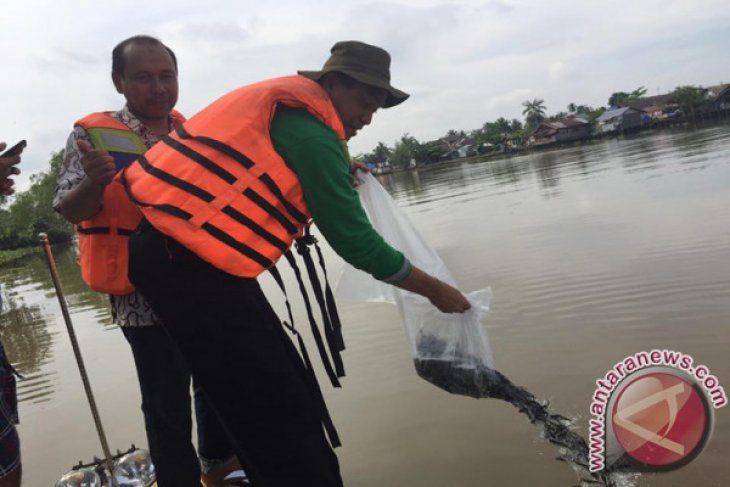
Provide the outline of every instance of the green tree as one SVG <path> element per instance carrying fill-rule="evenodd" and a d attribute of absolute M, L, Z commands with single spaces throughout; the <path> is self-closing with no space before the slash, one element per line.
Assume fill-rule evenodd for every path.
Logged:
<path fill-rule="evenodd" d="M 391 155 L 391 161 L 395 166 L 404 167 L 408 166 L 411 159 L 415 159 L 419 164 L 437 162 L 445 152 L 442 144 L 438 143 L 421 143 L 414 137 L 406 133 L 396 142 Z"/>
<path fill-rule="evenodd" d="M 447 153 L 445 147 L 442 143 L 435 141 L 421 144 L 418 155 L 416 156 L 416 160 L 420 163 L 427 163 L 436 162 L 440 160 L 443 155 Z"/>
<path fill-rule="evenodd" d="M 510 122 L 506 119 L 503 117 L 501 117 L 496 120 L 495 120 L 494 124 L 496 125 L 497 130 L 501 131 L 500 132 L 505 134 L 510 132 Z"/>
<path fill-rule="evenodd" d="M 641 86 L 629 93 L 625 92 L 614 92 L 610 97 L 607 105 L 617 107 L 625 106 L 643 97 L 647 93 L 647 89 L 643 86 Z"/>
<path fill-rule="evenodd" d="M 412 150 L 408 146 L 401 141 L 395 142 L 394 148 L 392 153 L 392 157 L 391 161 L 394 166 L 399 167 L 407 167 L 409 162 L 412 157 Z"/>
<path fill-rule="evenodd" d="M 614 107 L 619 107 L 626 103 L 627 99 L 628 101 L 629 94 L 625 92 L 614 92 L 609 98 L 608 105 Z"/>
<path fill-rule="evenodd" d="M 406 167 L 409 163 L 411 158 L 415 158 L 420 146 L 419 142 L 412 136 L 407 133 L 402 136 L 400 140 L 395 143 L 392 153 L 391 161 L 395 166 L 402 167 Z"/>
<path fill-rule="evenodd" d="M 496 146 L 503 146 L 508 141 L 518 142 L 519 136 L 515 133 L 523 131 L 523 123 L 515 118 L 511 122 L 502 116 L 493 122 L 486 122 L 482 127 L 473 134 L 476 141 L 481 145 L 487 143 Z"/>
<path fill-rule="evenodd" d="M 524 145 L 528 138 L 529 132 L 525 129 L 521 128 L 513 131 L 509 134 L 508 141 L 514 146 L 519 146 Z"/>
<path fill-rule="evenodd" d="M 635 101 L 643 97 L 647 93 L 647 89 L 643 86 L 640 86 L 640 87 L 632 91 L 629 95 L 629 101 Z"/>
<path fill-rule="evenodd" d="M 73 235 L 73 226 L 64 220 L 52 207 L 57 175 L 60 170 L 63 159 L 63 150 L 52 154 L 50 162 L 50 167 L 47 171 L 31 176 L 31 187 L 26 191 L 18 194 L 8 208 L 0 211 L 0 249 L 12 249 L 27 246 L 37 245 L 38 240 L 37 235 L 41 232 L 47 233 L 53 242 L 69 241 Z"/>
<path fill-rule="evenodd" d="M 542 99 L 534 98 L 536 99 L 524 101 L 522 105 L 524 108 L 522 114 L 526 116 L 526 126 L 530 129 L 534 129 L 544 121 L 546 108 Z"/>
<path fill-rule="evenodd" d="M 589 115 L 597 111 L 592 107 L 585 105 L 578 105 L 577 107 L 576 105 L 575 113 L 578 114 L 589 114 Z"/>
<path fill-rule="evenodd" d="M 487 143 L 495 146 L 501 144 L 504 138 L 504 133 L 509 131 L 509 123 L 505 118 L 501 118 L 494 122 L 486 122 L 483 126 L 476 138 L 477 142 L 481 145 Z"/>
<path fill-rule="evenodd" d="M 382 142 L 379 142 L 376 147 L 373 151 L 373 163 L 383 162 L 391 157 L 391 149 Z"/>
<path fill-rule="evenodd" d="M 707 101 L 705 95 L 704 90 L 698 87 L 688 85 L 677 87 L 671 94 L 670 100 L 680 106 L 685 115 L 690 115 L 694 119 L 696 118 L 696 114 L 705 106 Z"/>

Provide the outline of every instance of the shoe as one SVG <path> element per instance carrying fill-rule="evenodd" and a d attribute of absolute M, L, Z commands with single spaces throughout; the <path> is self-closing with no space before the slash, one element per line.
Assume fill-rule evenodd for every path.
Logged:
<path fill-rule="evenodd" d="M 223 486 L 228 487 L 245 487 L 251 485 L 244 471 L 242 470 L 237 470 L 226 476 L 223 480 Z"/>
<path fill-rule="evenodd" d="M 201 475 L 201 482 L 206 487 L 223 487 L 245 485 L 249 485 L 249 483 L 243 484 L 232 483 L 227 478 L 233 476 L 233 481 L 237 481 L 240 478 L 239 471 L 243 478 L 248 482 L 247 478 L 237 458 L 234 456 L 224 462 L 220 463 Z"/>

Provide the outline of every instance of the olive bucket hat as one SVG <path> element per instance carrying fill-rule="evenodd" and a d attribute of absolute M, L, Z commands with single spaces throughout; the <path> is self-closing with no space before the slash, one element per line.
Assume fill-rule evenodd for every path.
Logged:
<path fill-rule="evenodd" d="M 325 74 L 331 72 L 341 72 L 365 84 L 386 90 L 388 95 L 383 108 L 393 107 L 405 101 L 410 95 L 391 86 L 390 81 L 390 66 L 391 58 L 387 51 L 379 47 L 356 41 L 339 41 L 331 49 L 331 55 L 320 71 L 298 71 L 298 74 L 317 81 Z"/>

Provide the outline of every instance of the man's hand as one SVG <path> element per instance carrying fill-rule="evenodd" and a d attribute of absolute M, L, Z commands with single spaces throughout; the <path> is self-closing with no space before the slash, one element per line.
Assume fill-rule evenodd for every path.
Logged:
<path fill-rule="evenodd" d="M 434 287 L 427 297 L 434 306 L 444 313 L 463 313 L 472 307 L 466 297 L 457 289 L 439 280 L 439 284 Z"/>
<path fill-rule="evenodd" d="M 351 174 L 355 174 L 355 173 L 358 169 L 364 172 L 369 172 L 369 169 L 367 165 L 363 163 L 361 163 L 355 160 L 352 160 L 350 164 L 350 172 Z"/>
<path fill-rule="evenodd" d="M 85 172 L 87 177 L 93 185 L 98 187 L 103 188 L 110 184 L 116 174 L 116 170 L 113 158 L 108 152 L 103 150 L 93 149 L 90 144 L 83 140 L 77 140 L 79 150 L 82 155 L 80 162 Z"/>
<path fill-rule="evenodd" d="M 15 181 L 10 177 L 12 176 L 20 174 L 20 170 L 16 166 L 21 160 L 20 155 L 14 155 L 0 158 L 0 194 L 6 196 L 12 195 L 14 192 L 13 186 Z M 6 148 L 7 144 L 3 142 L 4 143 L 0 143 L 0 153 Z"/>
<path fill-rule="evenodd" d="M 467 299 L 459 290 L 448 284 L 424 272 L 414 265 L 409 275 L 402 281 L 395 286 L 421 295 L 425 297 L 437 308 L 444 313 L 462 313 L 470 309 L 471 305 Z"/>
<path fill-rule="evenodd" d="M 363 181 L 358 178 L 357 171 L 360 170 L 364 173 L 370 172 L 367 165 L 359 162 L 355 160 L 351 160 L 350 167 L 349 171 L 352 176 L 353 180 L 352 184 L 353 188 L 357 188 Z"/>
<path fill-rule="evenodd" d="M 94 149 L 87 141 L 77 139 L 78 148 L 81 155 L 80 163 L 86 175 L 81 182 L 66 195 L 61 202 L 58 209 L 62 216 L 68 221 L 75 224 L 93 217 L 101 210 L 103 197 L 106 188 L 111 182 L 116 174 L 116 170 L 113 158 L 107 151 Z"/>

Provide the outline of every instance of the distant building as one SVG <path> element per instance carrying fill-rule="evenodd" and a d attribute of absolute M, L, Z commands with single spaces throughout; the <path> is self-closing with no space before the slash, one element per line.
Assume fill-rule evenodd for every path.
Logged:
<path fill-rule="evenodd" d="M 629 130 L 641 127 L 644 122 L 643 116 L 645 111 L 630 107 L 624 107 L 611 110 L 605 112 L 596 119 L 598 133 L 608 133 Z"/>
<path fill-rule="evenodd" d="M 644 108 L 643 110 L 647 115 L 653 119 L 662 119 L 667 117 L 663 110 L 662 106 L 655 105 L 651 105 Z"/>
<path fill-rule="evenodd" d="M 583 118 L 575 116 L 571 116 L 562 118 L 556 121 L 542 123 L 530 136 L 530 144 L 536 146 L 587 139 L 591 137 L 591 124 Z"/>
<path fill-rule="evenodd" d="M 372 170 L 373 173 L 377 175 L 388 174 L 392 173 L 394 169 L 392 165 L 387 158 L 385 162 L 378 162 Z"/>
<path fill-rule="evenodd" d="M 429 142 L 429 144 L 436 144 L 443 151 L 439 158 L 441 159 L 448 160 L 473 156 L 478 154 L 478 147 L 475 138 L 471 136 L 458 134 L 451 134 L 453 135 L 446 136 L 434 141 Z"/>
<path fill-rule="evenodd" d="M 708 98 L 712 99 L 713 108 L 721 110 L 730 110 L 730 84 L 722 84 L 718 85 L 707 87 L 707 92 Z"/>
<path fill-rule="evenodd" d="M 631 101 L 619 108 L 630 107 L 636 110 L 645 110 L 649 107 L 657 106 L 662 107 L 671 103 L 672 93 L 667 93 L 669 94 L 664 94 L 644 97 Z"/>
<path fill-rule="evenodd" d="M 473 144 L 466 144 L 456 149 L 459 158 L 469 157 L 477 155 L 477 146 Z"/>
<path fill-rule="evenodd" d="M 461 147 L 466 145 L 470 145 L 474 143 L 474 138 L 464 134 L 457 133 L 445 136 L 438 140 L 448 148 L 448 150 L 457 150 Z"/>

